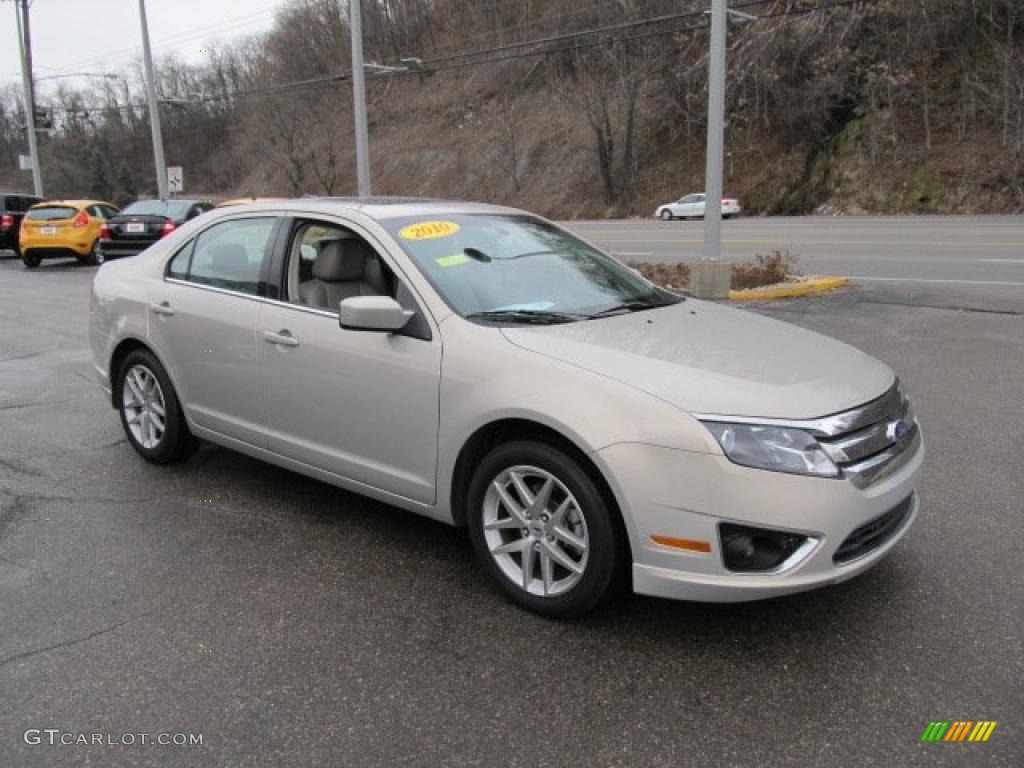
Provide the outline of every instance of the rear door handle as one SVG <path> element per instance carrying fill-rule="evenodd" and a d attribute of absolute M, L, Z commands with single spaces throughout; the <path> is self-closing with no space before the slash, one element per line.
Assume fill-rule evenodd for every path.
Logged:
<path fill-rule="evenodd" d="M 172 316 L 176 313 L 175 312 L 166 300 L 158 304 L 150 304 L 150 311 L 157 315 Z"/>
<path fill-rule="evenodd" d="M 277 345 L 291 347 L 296 347 L 300 344 L 299 340 L 295 337 L 285 328 L 278 332 L 264 331 L 263 337 L 266 342 Z"/>

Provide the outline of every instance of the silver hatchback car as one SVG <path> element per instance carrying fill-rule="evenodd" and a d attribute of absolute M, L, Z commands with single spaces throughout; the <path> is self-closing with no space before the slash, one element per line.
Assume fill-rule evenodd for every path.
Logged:
<path fill-rule="evenodd" d="M 910 527 L 919 509 L 914 485 L 923 459 L 922 434 L 898 379 L 887 366 L 844 344 L 777 321 L 663 290 L 565 230 L 523 211 L 489 205 L 401 199 L 304 199 L 248 204 L 198 217 L 133 259 L 104 264 L 93 282 L 90 336 L 96 370 L 136 452 L 155 464 L 181 459 L 202 439 L 456 526 L 466 526 L 484 567 L 516 602 L 550 617 L 583 614 L 625 584 L 640 593 L 690 600 L 739 601 L 782 595 L 842 581 L 876 564 Z"/>

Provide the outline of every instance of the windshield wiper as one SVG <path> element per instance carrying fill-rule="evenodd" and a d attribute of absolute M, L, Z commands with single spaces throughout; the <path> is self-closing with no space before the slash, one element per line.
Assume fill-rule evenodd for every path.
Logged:
<path fill-rule="evenodd" d="M 497 309 L 472 313 L 465 316 L 468 320 L 493 320 L 498 321 L 505 320 L 518 323 L 529 324 L 549 324 L 573 322 L 589 318 L 589 316 L 563 312 L 544 310 L 520 309 Z"/>
<path fill-rule="evenodd" d="M 616 314 L 639 311 L 667 306 L 676 303 L 656 297 L 652 297 L 648 299 L 636 299 L 620 303 L 604 309 L 590 315 L 591 318 L 603 317 Z"/>

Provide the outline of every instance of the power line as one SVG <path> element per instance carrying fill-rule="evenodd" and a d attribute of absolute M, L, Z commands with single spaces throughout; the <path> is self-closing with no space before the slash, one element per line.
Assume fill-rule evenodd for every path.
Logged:
<path fill-rule="evenodd" d="M 278 8 L 269 6 L 257 11 L 250 11 L 245 14 L 227 17 L 216 23 L 209 24 L 155 41 L 153 46 L 154 50 L 164 50 L 195 39 L 220 32 L 235 30 L 261 22 L 277 13 Z M 58 74 L 72 69 L 85 68 L 103 62 L 116 61 L 132 57 L 142 52 L 141 46 L 128 46 L 102 55 L 73 62 L 58 69 Z"/>
<path fill-rule="evenodd" d="M 437 58 L 422 60 L 422 69 L 394 71 L 391 75 L 422 75 L 525 58 L 531 58 L 575 50 L 581 50 L 605 44 L 612 40 L 627 42 L 707 29 L 704 10 L 693 10 L 556 35 Z M 343 72 L 263 87 L 202 96 L 193 103 L 210 103 L 252 97 L 268 96 L 325 84 L 349 81 L 352 73 Z M 849 6 L 875 4 L 879 0 L 834 0 L 833 2 L 756 15 L 761 19 L 792 17 Z M 83 114 L 107 111 L 127 111 L 144 108 L 144 105 L 108 105 L 101 107 L 82 109 L 54 108 L 57 113 Z M 701 22 L 631 34 L 615 34 L 652 25 L 701 18 Z M 731 9 L 741 9 L 773 3 L 778 0 L 746 0 L 732 4 Z M 542 46 L 540 50 L 532 51 L 520 49 Z"/>

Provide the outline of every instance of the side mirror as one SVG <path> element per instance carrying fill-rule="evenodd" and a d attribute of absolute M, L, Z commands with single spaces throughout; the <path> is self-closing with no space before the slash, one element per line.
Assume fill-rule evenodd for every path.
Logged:
<path fill-rule="evenodd" d="M 413 316 L 413 312 L 402 308 L 393 298 L 382 296 L 360 296 L 343 299 L 339 305 L 339 324 L 342 329 L 382 332 L 394 332 L 403 328 Z"/>

